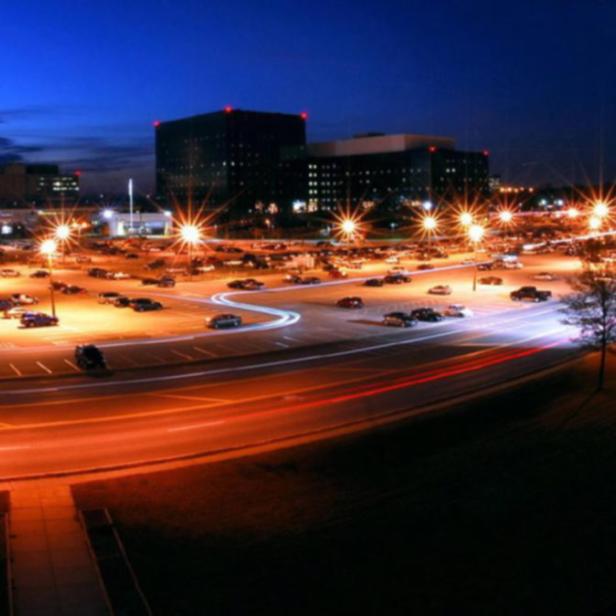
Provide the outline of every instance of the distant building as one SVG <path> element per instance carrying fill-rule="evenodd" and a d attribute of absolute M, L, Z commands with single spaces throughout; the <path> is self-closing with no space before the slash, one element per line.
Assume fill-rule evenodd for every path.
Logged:
<path fill-rule="evenodd" d="M 228 107 L 221 111 L 156 124 L 156 186 L 158 196 L 174 198 L 182 204 L 192 197 L 194 204 L 206 201 L 211 208 L 226 205 L 225 210 L 235 219 L 252 211 L 257 204 L 266 208 L 273 204 L 280 209 L 290 208 L 299 191 L 303 195 L 305 184 L 305 167 L 294 165 L 291 161 L 281 162 L 281 149 L 292 146 L 300 147 L 306 144 L 305 115 L 247 111 Z"/>
<path fill-rule="evenodd" d="M 489 191 L 489 152 L 469 152 L 455 150 L 455 141 L 451 138 L 409 134 L 387 135 L 374 133 L 338 141 L 309 144 L 304 148 L 285 151 L 287 159 L 304 159 L 307 167 L 307 209 L 327 210 L 348 202 L 367 207 L 385 203 L 390 206 L 418 205 L 427 200 L 461 196 L 487 195 Z"/>
<path fill-rule="evenodd" d="M 13 163 L 0 167 L 0 203 L 21 205 L 26 202 L 33 202 L 38 204 L 53 203 L 63 199 L 68 202 L 76 201 L 79 195 L 79 174 L 61 174 L 58 165 Z"/>

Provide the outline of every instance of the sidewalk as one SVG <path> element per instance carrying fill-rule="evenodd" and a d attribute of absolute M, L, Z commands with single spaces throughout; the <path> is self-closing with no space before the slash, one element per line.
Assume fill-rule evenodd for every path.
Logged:
<path fill-rule="evenodd" d="M 10 529 L 13 567 L 15 611 L 17 616 L 108 616 L 109 612 L 98 578 L 96 567 L 90 555 L 85 535 L 79 522 L 69 485 L 52 483 L 19 487 L 11 492 Z"/>

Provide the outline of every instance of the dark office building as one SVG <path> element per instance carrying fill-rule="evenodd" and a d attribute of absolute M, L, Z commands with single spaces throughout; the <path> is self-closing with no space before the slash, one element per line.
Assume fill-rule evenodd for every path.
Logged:
<path fill-rule="evenodd" d="M 11 163 L 0 168 L 0 203 L 7 205 L 21 205 L 25 203 L 48 204 L 53 204 L 61 201 L 70 202 L 76 201 L 79 196 L 79 174 L 61 174 L 58 165 L 48 164 L 35 164 Z"/>
<path fill-rule="evenodd" d="M 156 124 L 156 172 L 157 194 L 162 197 L 172 197 L 185 204 L 191 194 L 193 201 L 199 203 L 207 199 L 208 208 L 229 204 L 224 210 L 235 219 L 254 210 L 256 204 L 261 203 L 265 208 L 274 202 L 282 212 L 289 208 L 297 193 L 305 193 L 306 167 L 291 161 L 281 162 L 280 149 L 291 146 L 304 147 L 306 140 L 305 115 L 247 111 L 228 107 L 221 111 Z"/>
<path fill-rule="evenodd" d="M 454 140 L 449 138 L 418 135 L 396 135 L 368 134 L 345 140 L 322 143 L 309 144 L 304 148 L 286 153 L 289 158 L 305 158 L 308 174 L 307 207 L 312 210 L 327 210 L 350 201 L 352 205 L 377 205 L 391 209 L 405 205 L 419 205 L 426 200 L 447 201 L 466 194 L 470 198 L 478 195 L 487 196 L 489 188 L 489 161 L 487 152 L 468 152 L 456 150 Z"/>

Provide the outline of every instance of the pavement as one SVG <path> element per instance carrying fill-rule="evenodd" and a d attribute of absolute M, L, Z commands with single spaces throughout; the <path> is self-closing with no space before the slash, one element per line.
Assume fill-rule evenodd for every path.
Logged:
<path fill-rule="evenodd" d="M 16 616 L 109 616 L 109 611 L 95 565 L 91 556 L 83 530 L 79 521 L 69 485 L 59 482 L 45 482 L 19 486 L 11 491 L 10 531 L 14 589 L 14 603 Z"/>

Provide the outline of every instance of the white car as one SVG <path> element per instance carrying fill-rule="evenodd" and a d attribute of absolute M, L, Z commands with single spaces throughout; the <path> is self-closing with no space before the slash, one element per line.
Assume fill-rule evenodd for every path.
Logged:
<path fill-rule="evenodd" d="M 215 266 L 211 264 L 207 264 L 209 265 L 204 265 L 194 268 L 200 273 L 207 273 L 215 270 Z"/>
<path fill-rule="evenodd" d="M 3 269 L 1 270 L 0 271 L 0 277 L 5 278 L 13 278 L 18 277 L 21 275 L 19 271 L 12 269 Z"/>
<path fill-rule="evenodd" d="M 400 266 L 396 266 L 391 268 L 388 270 L 388 275 L 400 275 L 409 276 L 413 273 L 404 267 Z"/>
<path fill-rule="evenodd" d="M 469 317 L 473 316 L 473 311 L 461 304 L 450 304 L 443 312 L 444 315 L 450 317 Z"/>
<path fill-rule="evenodd" d="M 385 259 L 385 263 L 390 264 L 397 264 L 399 263 L 399 259 L 397 256 L 393 255 L 391 256 L 390 256 Z"/>
<path fill-rule="evenodd" d="M 120 272 L 122 271 L 118 272 L 111 272 L 109 276 L 108 277 L 109 279 L 118 280 L 127 280 L 132 278 L 132 276 L 125 272 Z"/>
<path fill-rule="evenodd" d="M 21 319 L 22 315 L 29 311 L 27 309 L 20 306 L 16 306 L 4 311 L 4 315 L 3 315 L 5 319 Z"/>
<path fill-rule="evenodd" d="M 521 269 L 525 266 L 519 261 L 504 261 L 503 266 L 504 269 L 511 270 L 517 269 Z"/>
<path fill-rule="evenodd" d="M 558 277 L 548 272 L 541 272 L 533 276 L 534 281 L 535 280 L 544 281 L 554 281 L 558 280 Z"/>
<path fill-rule="evenodd" d="M 437 285 L 435 286 L 430 288 L 428 291 L 429 294 L 438 295 L 449 295 L 453 292 L 452 291 L 451 287 L 448 285 Z"/>
<path fill-rule="evenodd" d="M 31 296 L 27 294 L 16 293 L 11 295 L 10 299 L 14 305 L 31 305 L 38 304 L 39 302 L 38 298 Z"/>

